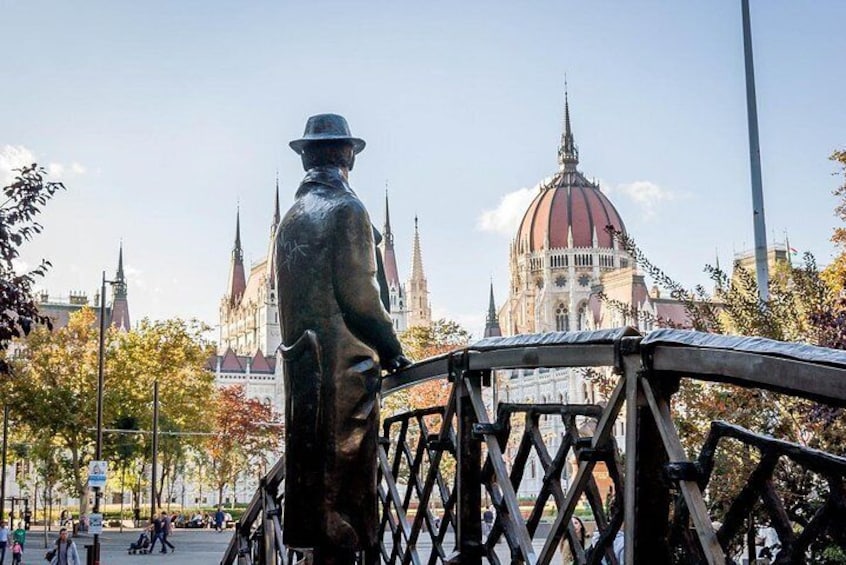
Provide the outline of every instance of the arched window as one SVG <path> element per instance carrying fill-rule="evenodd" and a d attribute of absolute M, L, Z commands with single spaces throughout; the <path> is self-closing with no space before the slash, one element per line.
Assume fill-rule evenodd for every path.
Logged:
<path fill-rule="evenodd" d="M 587 330 L 587 302 L 582 302 L 578 309 L 577 318 L 577 331 Z"/>
<path fill-rule="evenodd" d="M 559 303 L 556 308 L 555 313 L 556 331 L 568 331 L 569 327 L 569 319 L 567 307 L 563 303 Z"/>

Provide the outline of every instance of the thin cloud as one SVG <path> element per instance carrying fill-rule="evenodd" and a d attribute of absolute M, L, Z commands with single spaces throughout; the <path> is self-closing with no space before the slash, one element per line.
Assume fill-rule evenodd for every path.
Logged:
<path fill-rule="evenodd" d="M 678 195 L 674 192 L 664 188 L 650 181 L 635 181 L 635 182 L 619 184 L 608 190 L 608 194 L 619 194 L 629 199 L 637 206 L 638 206 L 646 219 L 652 219 L 656 214 L 657 208 L 664 202 L 675 200 Z"/>
<path fill-rule="evenodd" d="M 14 169 L 19 169 L 24 166 L 30 165 L 35 161 L 35 157 L 34 153 L 25 147 L 21 146 L 3 145 L 0 149 L 0 186 L 7 186 L 12 183 L 16 174 Z"/>
<path fill-rule="evenodd" d="M 491 210 L 486 210 L 482 212 L 477 221 L 477 230 L 493 232 L 513 236 L 517 229 L 528 207 L 538 190 L 537 186 L 532 188 L 522 188 L 507 194 L 502 197 L 497 207 Z"/>
<path fill-rule="evenodd" d="M 18 174 L 17 169 L 39 162 L 38 156 L 27 147 L 19 145 L 2 145 L 0 149 L 0 186 L 6 186 L 12 183 Z M 68 164 L 57 162 L 48 162 L 45 166 L 49 179 L 53 181 L 60 181 L 86 174 L 87 168 L 78 162 L 74 161 Z"/>

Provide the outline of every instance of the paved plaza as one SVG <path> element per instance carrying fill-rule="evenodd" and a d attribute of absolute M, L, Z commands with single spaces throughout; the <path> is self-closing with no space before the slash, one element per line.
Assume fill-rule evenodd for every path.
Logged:
<path fill-rule="evenodd" d="M 123 533 L 116 530 L 107 530 L 101 537 L 101 565 L 139 565 L 143 563 L 167 563 L 171 565 L 218 565 L 225 549 L 233 534 L 232 530 L 222 533 L 206 530 L 176 529 L 173 535 L 168 538 L 177 548 L 174 552 L 166 554 L 159 553 L 158 543 L 154 554 L 129 555 L 127 549 L 131 543 L 137 540 L 141 530 L 133 529 L 125 529 Z M 45 564 L 44 555 L 46 551 L 42 531 L 29 531 L 23 565 Z M 86 545 L 92 543 L 92 537 L 88 535 L 79 535 L 74 539 L 79 550 L 81 561 L 85 563 Z M 48 535 L 51 548 L 56 536 L 55 532 Z M 7 550 L 6 563 L 11 563 L 11 556 Z"/>
<path fill-rule="evenodd" d="M 165 554 L 159 553 L 158 543 L 154 553 L 129 555 L 127 551 L 129 544 L 137 540 L 140 530 L 136 529 L 125 529 L 122 533 L 117 530 L 107 530 L 101 537 L 101 565 L 140 565 L 146 563 L 159 563 L 171 565 L 218 565 L 233 534 L 232 529 L 220 534 L 210 530 L 176 529 L 173 535 L 168 538 L 176 547 L 176 551 Z M 43 564 L 45 551 L 43 532 L 39 530 L 32 530 L 28 533 L 26 550 L 23 565 Z M 88 535 L 78 535 L 74 540 L 77 544 L 82 562 L 85 563 L 86 553 L 85 546 L 92 543 L 92 537 Z M 418 544 L 418 549 L 421 555 L 428 556 L 432 548 L 427 536 L 423 537 Z M 502 561 L 506 563 L 510 557 L 506 543 L 500 543 L 497 547 L 497 553 Z M 538 552 L 543 544 L 543 536 L 533 542 Z M 50 548 L 56 537 L 56 532 L 48 533 Z M 5 563 L 11 563 L 11 554 L 7 551 Z M 451 540 L 445 546 L 452 547 Z"/>

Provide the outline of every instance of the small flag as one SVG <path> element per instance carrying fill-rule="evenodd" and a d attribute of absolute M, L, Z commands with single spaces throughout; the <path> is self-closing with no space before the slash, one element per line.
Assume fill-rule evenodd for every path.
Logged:
<path fill-rule="evenodd" d="M 794 255 L 798 254 L 798 250 L 792 247 L 789 247 L 789 250 L 792 255 Z"/>

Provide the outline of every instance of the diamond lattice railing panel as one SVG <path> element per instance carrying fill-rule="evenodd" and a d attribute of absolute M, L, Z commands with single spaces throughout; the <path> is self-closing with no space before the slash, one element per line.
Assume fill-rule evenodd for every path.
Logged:
<path fill-rule="evenodd" d="M 510 480 L 515 492 L 519 492 L 524 480 L 531 479 L 533 465 L 539 465 L 540 469 L 534 468 L 534 476 L 540 476 L 540 490 L 524 514 L 526 528 L 533 539 L 546 537 L 539 529 L 544 518 L 556 518 L 550 512 L 558 512 L 564 504 L 569 466 L 588 459 L 601 464 L 590 476 L 583 491 L 576 494 L 582 497 L 595 521 L 599 539 L 596 551 L 588 552 L 585 547 L 590 545 L 590 536 L 582 543 L 571 524 L 567 529 L 558 551 L 566 553 L 576 563 L 598 563 L 606 556 L 609 563 L 617 562 L 610 549 L 622 522 L 622 472 L 619 462 L 619 453 L 613 439 L 604 446 L 595 449 L 591 447 L 591 436 L 603 411 L 602 407 L 593 405 L 537 404 L 499 404 L 494 430 L 502 452 L 514 454 L 506 459 L 510 466 Z M 490 460 L 485 460 L 482 478 L 498 516 L 485 543 L 486 552 L 492 562 L 498 562 L 495 552 L 496 544 L 508 534 L 501 519 L 503 508 L 501 492 L 497 487 Z M 606 473 L 615 494 L 607 499 L 608 507 L 603 502 L 596 475 Z"/>
<path fill-rule="evenodd" d="M 384 419 L 381 444 L 378 486 L 381 508 L 380 530 L 382 558 L 384 563 L 439 563 L 444 561 L 450 553 L 456 527 L 454 486 L 455 474 L 455 436 L 452 418 L 454 412 L 451 402 L 446 406 L 416 410 Z M 416 546 L 422 534 L 432 546 L 431 554 L 425 557 L 418 555 Z"/>
<path fill-rule="evenodd" d="M 734 470 L 742 475 L 736 492 L 720 512 L 721 521 L 714 524 L 719 542 L 728 556 L 747 560 L 750 539 L 758 557 L 765 555 L 775 563 L 802 563 L 815 552 L 814 544 L 823 545 L 826 540 L 835 546 L 846 547 L 846 490 L 843 485 L 846 474 L 846 458 L 752 432 L 736 425 L 718 421 L 713 423 L 694 467 L 701 490 L 707 493 L 712 477 L 723 472 L 720 467 L 726 463 L 719 458 L 730 453 L 741 459 Z M 674 507 L 671 542 L 681 554 L 703 559 L 699 545 L 690 531 L 689 516 L 684 498 L 678 494 Z M 802 515 L 796 496 L 802 490 L 820 500 L 820 504 L 809 514 Z M 776 486 L 778 477 L 790 477 L 796 483 L 790 492 L 780 492 Z M 761 535 L 770 530 L 772 535 Z"/>

